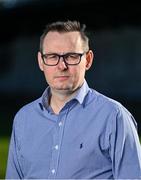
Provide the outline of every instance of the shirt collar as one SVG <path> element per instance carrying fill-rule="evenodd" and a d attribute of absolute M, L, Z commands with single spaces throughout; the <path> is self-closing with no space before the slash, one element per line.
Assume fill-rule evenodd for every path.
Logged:
<path fill-rule="evenodd" d="M 50 91 L 50 87 L 48 86 L 43 93 L 42 98 L 41 96 L 42 100 L 42 103 L 46 110 L 47 108 L 48 110 L 49 105 Z"/>
<path fill-rule="evenodd" d="M 79 88 L 76 94 L 70 101 L 75 100 L 77 100 L 81 105 L 85 106 L 85 98 L 87 94 L 90 90 L 90 89 L 85 79 L 84 82 L 82 86 L 80 87 L 82 88 Z M 41 98 L 42 100 L 42 102 L 43 108 L 44 106 L 46 110 L 47 109 L 49 108 L 49 104 L 50 90 L 49 85 L 45 90 Z"/>
<path fill-rule="evenodd" d="M 80 89 L 78 91 L 75 97 L 73 98 L 76 99 L 81 105 L 85 106 L 85 98 L 86 96 L 90 90 L 90 89 L 85 79 L 84 82 Z"/>

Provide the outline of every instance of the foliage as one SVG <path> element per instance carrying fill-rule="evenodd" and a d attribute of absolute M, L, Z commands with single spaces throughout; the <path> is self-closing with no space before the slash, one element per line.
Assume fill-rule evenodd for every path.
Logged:
<path fill-rule="evenodd" d="M 1 137 L 0 140 L 0 179 L 4 179 L 5 177 L 5 173 L 7 161 L 8 153 L 9 139 L 8 137 Z"/>

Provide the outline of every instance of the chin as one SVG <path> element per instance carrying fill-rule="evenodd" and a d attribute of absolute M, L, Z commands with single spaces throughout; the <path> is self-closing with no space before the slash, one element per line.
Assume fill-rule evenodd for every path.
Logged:
<path fill-rule="evenodd" d="M 54 89 L 58 90 L 67 91 L 72 91 L 73 89 L 73 85 L 69 84 L 71 85 L 66 85 L 58 86 L 54 86 Z"/>

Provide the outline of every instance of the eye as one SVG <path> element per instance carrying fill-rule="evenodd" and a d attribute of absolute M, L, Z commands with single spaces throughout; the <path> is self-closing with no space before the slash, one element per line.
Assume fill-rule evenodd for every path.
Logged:
<path fill-rule="evenodd" d="M 74 59 L 78 59 L 79 58 L 79 54 L 73 53 L 72 54 L 68 54 L 68 58 Z"/>
<path fill-rule="evenodd" d="M 54 59 L 52 60 L 58 59 L 58 55 L 54 54 L 48 54 L 46 58 L 49 59 Z"/>

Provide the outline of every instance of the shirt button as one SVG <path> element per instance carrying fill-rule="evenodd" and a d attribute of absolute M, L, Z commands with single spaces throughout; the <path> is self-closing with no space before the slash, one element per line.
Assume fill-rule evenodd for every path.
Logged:
<path fill-rule="evenodd" d="M 61 127 L 63 123 L 61 122 L 59 122 L 59 127 Z"/>
<path fill-rule="evenodd" d="M 51 170 L 52 174 L 55 174 L 55 169 L 53 169 Z"/>
<path fill-rule="evenodd" d="M 59 148 L 58 144 L 57 146 L 56 144 L 55 149 L 58 150 Z"/>

